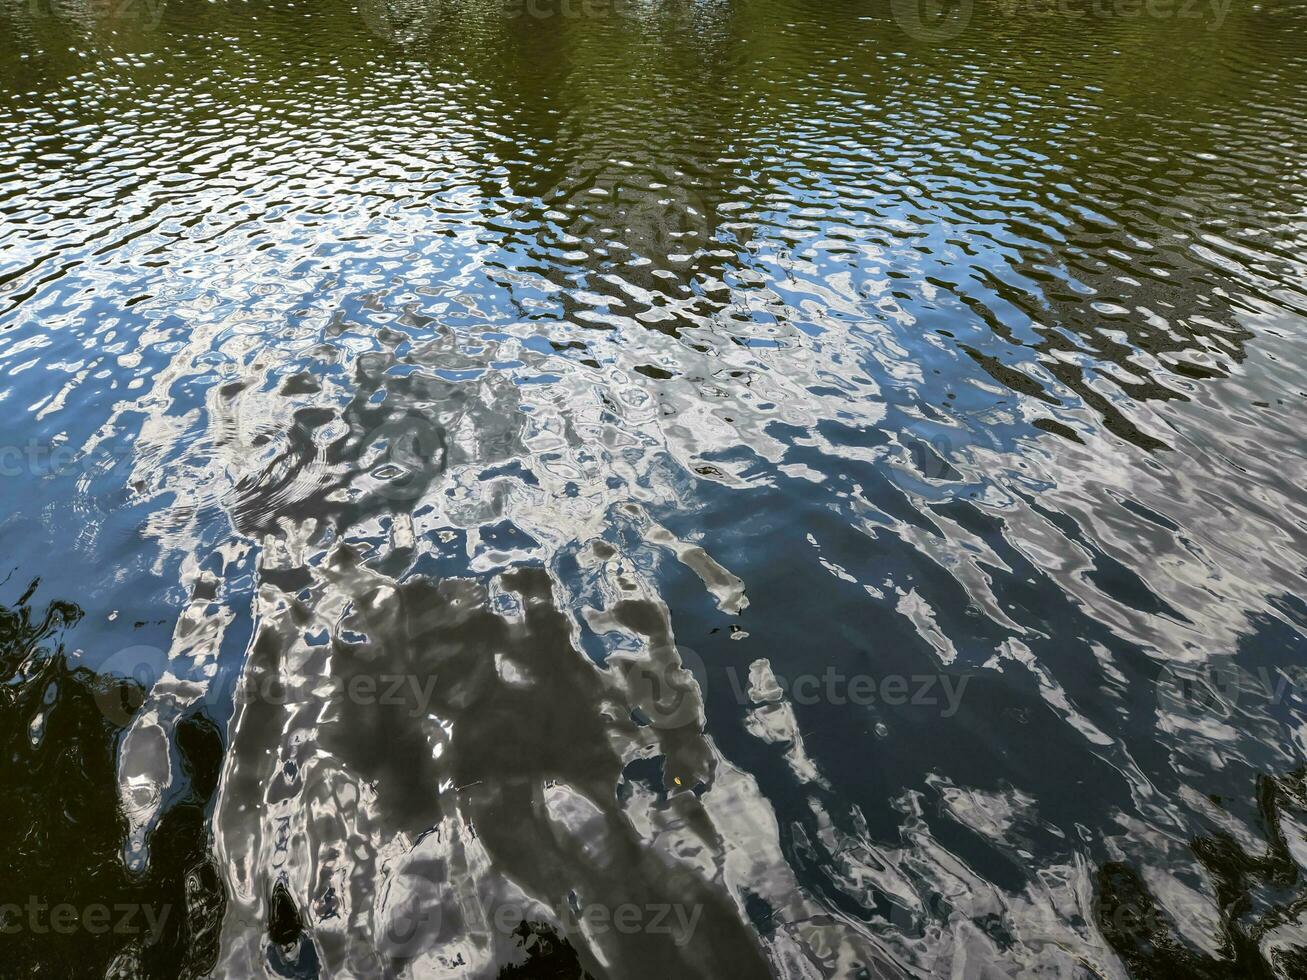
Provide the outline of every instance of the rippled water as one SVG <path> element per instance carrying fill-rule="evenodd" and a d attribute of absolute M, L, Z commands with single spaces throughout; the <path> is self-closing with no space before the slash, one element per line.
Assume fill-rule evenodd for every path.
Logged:
<path fill-rule="evenodd" d="M 1150 977 L 1307 976 L 1307 413 L 1307 6 L 1279 0 L 971 0 L 919 8 L 907 0 L 362 0 L 361 5 L 257 0 L 4 0 L 0 8 L 0 501 L 0 773 L 0 973 L 37 976 Z"/>

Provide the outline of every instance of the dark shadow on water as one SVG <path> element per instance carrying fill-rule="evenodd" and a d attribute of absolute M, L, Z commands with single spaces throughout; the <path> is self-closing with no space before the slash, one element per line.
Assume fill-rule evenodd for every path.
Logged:
<path fill-rule="evenodd" d="M 1172 978 L 1307 978 L 1307 954 L 1299 947 L 1273 949 L 1268 956 L 1262 947 L 1269 933 L 1294 923 L 1307 907 L 1307 899 L 1283 824 L 1307 813 L 1307 789 L 1303 769 L 1283 777 L 1259 777 L 1257 785 L 1257 806 L 1267 843 L 1263 855 L 1250 855 L 1228 832 L 1220 831 L 1194 839 L 1190 848 L 1213 884 L 1220 923 L 1215 939 L 1220 956 L 1210 956 L 1187 945 L 1177 933 L 1173 918 L 1159 903 L 1137 871 L 1123 862 L 1108 862 L 1098 871 L 1096 916 L 1104 937 L 1127 965 L 1132 976 L 1144 980 L 1168 980 Z"/>
<path fill-rule="evenodd" d="M 121 859 L 127 830 L 115 776 L 115 755 L 121 728 L 101 709 L 107 698 L 138 704 L 143 697 L 132 682 L 99 676 L 67 662 L 62 636 L 80 621 L 83 612 L 73 603 L 55 599 L 41 612 L 30 605 L 38 584 L 34 582 L 13 606 L 0 606 L 0 739 L 5 748 L 0 764 L 0 790 L 6 803 L 0 829 L 0 907 L 4 976 L 195 977 L 206 975 L 214 963 L 225 898 L 209 847 L 208 814 L 224 750 L 218 728 L 201 713 L 189 714 L 177 727 L 176 750 L 184 778 L 151 836 L 151 863 L 140 876 L 131 873 Z"/>

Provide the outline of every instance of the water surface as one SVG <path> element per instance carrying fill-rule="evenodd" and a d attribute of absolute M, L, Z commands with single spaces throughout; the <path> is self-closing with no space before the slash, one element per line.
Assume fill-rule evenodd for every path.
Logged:
<path fill-rule="evenodd" d="M 0 8 L 0 516 L 3 965 L 24 975 L 378 977 L 1307 976 L 1307 490 L 1307 8 L 1298 2 L 969 0 L 937 8 L 877 0 L 364 0 L 360 5 L 252 0 L 4 0 Z M 95 903 L 149 908 L 133 926 L 97 932 L 86 912 Z M 59 903 L 75 909 L 73 926 L 48 928 Z"/>

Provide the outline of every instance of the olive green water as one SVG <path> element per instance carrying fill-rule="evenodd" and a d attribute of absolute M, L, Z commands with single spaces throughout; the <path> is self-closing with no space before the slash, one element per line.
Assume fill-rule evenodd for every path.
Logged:
<path fill-rule="evenodd" d="M 1276 0 L 967 0 L 954 4 L 773 0 L 366 0 L 361 4 L 168 0 L 0 0 L 0 977 L 1294 977 L 1307 976 L 1307 440 L 1307 6 Z"/>

